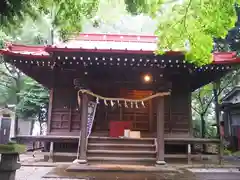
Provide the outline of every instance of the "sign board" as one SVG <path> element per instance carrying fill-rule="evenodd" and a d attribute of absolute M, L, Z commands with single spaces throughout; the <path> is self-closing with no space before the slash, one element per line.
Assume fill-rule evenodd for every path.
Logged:
<path fill-rule="evenodd" d="M 88 115 L 87 130 L 87 137 L 89 137 L 91 133 L 93 124 L 94 122 L 95 116 L 97 105 L 97 103 L 92 101 L 91 100 L 88 104 Z"/>

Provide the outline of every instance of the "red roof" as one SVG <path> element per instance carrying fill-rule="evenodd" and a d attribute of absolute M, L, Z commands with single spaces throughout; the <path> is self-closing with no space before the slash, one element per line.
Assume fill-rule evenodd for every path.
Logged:
<path fill-rule="evenodd" d="M 117 53 L 121 53 L 144 54 L 153 54 L 157 47 L 157 36 L 146 36 L 130 35 L 108 34 L 81 34 L 74 39 L 70 39 L 68 42 L 54 45 L 50 46 L 31 46 L 11 44 L 5 49 L 0 50 L 1 54 L 22 56 L 29 57 L 37 57 L 35 58 L 41 57 L 46 58 L 50 57 L 50 52 L 62 51 L 63 52 L 94 52 Z M 240 63 L 240 59 L 236 57 L 236 52 L 221 52 L 213 54 L 214 58 L 213 63 L 215 64 L 236 63 Z M 170 52 L 175 53 L 182 54 L 182 52 Z"/>

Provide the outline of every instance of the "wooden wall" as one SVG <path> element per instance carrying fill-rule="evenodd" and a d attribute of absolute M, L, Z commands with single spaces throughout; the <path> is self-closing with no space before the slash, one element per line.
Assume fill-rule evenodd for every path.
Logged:
<path fill-rule="evenodd" d="M 109 120 L 129 120 L 133 122 L 133 129 L 152 133 L 156 132 L 156 101 L 155 99 L 146 103 L 145 104 L 145 108 L 138 107 L 138 108 L 120 108 L 116 106 L 113 107 L 102 104 L 98 105 L 95 122 L 93 127 L 93 131 L 105 132 L 109 130 Z M 77 91 L 72 88 L 54 88 L 52 95 L 52 111 L 51 120 L 49 124 L 49 134 L 74 135 L 78 135 L 80 128 L 80 112 L 78 108 L 77 101 Z M 173 90 L 171 96 L 165 97 L 165 133 L 188 133 L 191 125 L 191 115 L 190 108 L 191 100 L 188 91 L 184 90 L 179 90 L 175 89 L 177 90 Z M 142 91 L 138 91 L 138 92 L 115 89 L 111 89 L 111 91 L 107 90 L 102 90 L 94 91 L 104 96 L 113 97 L 119 97 L 134 98 L 138 99 L 149 95 L 154 92 L 150 91 L 146 91 L 145 93 Z M 129 107 L 132 105 L 128 104 Z"/>
<path fill-rule="evenodd" d="M 191 129 L 190 127 L 191 125 L 191 114 L 189 106 L 191 105 L 191 99 L 188 97 L 190 96 L 188 92 L 183 92 L 173 91 L 171 95 L 172 96 L 166 96 L 164 99 L 165 122 L 164 127 L 165 125 L 165 133 L 189 133 Z M 154 109 L 153 110 L 153 126 L 154 130 L 152 131 L 156 132 L 156 100 L 154 100 L 153 105 Z"/>
<path fill-rule="evenodd" d="M 80 129 L 80 113 L 77 102 L 77 92 L 75 89 L 67 88 L 56 88 L 53 90 L 52 111 L 51 120 L 50 125 L 49 132 L 53 133 L 64 132 L 68 133 L 69 132 L 78 132 Z"/>

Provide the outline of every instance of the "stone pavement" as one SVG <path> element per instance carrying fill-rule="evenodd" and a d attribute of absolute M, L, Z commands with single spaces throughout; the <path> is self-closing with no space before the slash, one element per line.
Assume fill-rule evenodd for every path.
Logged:
<path fill-rule="evenodd" d="M 65 172 L 60 172 L 58 168 L 52 167 L 31 167 L 23 166 L 17 171 L 16 176 L 16 180 L 75 180 L 79 179 L 92 180 L 117 180 L 115 179 L 122 180 L 240 180 L 240 172 L 236 169 L 198 169 L 187 171 L 186 170 L 178 173 L 173 174 L 161 173 L 143 173 L 137 172 L 139 173 L 130 172 L 132 173 L 124 172 L 103 172 L 99 173 L 93 172 L 84 173 L 79 171 L 78 175 L 74 174 L 70 174 Z M 55 176 L 44 178 L 43 177 L 50 173 L 50 175 L 52 171 Z"/>
<path fill-rule="evenodd" d="M 140 172 L 136 173 L 132 172 L 124 172 L 120 171 L 116 173 L 117 172 L 104 172 L 99 175 L 100 173 L 93 172 L 89 172 L 85 179 L 104 180 L 118 179 L 119 180 L 129 180 L 127 179 L 134 180 L 172 180 L 240 180 L 239 160 L 235 160 L 236 164 L 234 167 L 239 167 L 234 169 L 231 164 L 223 166 L 226 168 L 220 167 L 204 165 L 205 168 L 193 165 L 190 167 L 186 165 L 181 164 L 171 167 L 178 169 L 180 168 L 180 172 L 176 173 L 171 173 L 175 176 L 171 175 L 169 176 L 167 173 L 149 172 L 142 174 Z M 30 155 L 21 155 L 20 160 L 23 166 L 17 171 L 16 176 L 16 180 L 59 180 L 57 179 L 66 180 L 75 180 L 83 177 L 84 173 L 83 172 L 79 172 L 71 175 L 66 173 L 67 172 L 60 169 L 59 165 L 62 164 L 66 167 L 72 163 L 54 163 L 42 162 L 42 157 L 38 156 L 34 157 Z M 161 177 L 157 175 L 160 173 Z M 134 168 L 137 170 L 137 167 Z M 87 176 L 90 175 L 91 177 Z M 45 176 L 45 178 L 42 177 Z M 67 168 L 62 168 L 63 169 Z"/>
<path fill-rule="evenodd" d="M 67 178 L 42 178 L 43 176 L 53 169 L 53 167 L 23 167 L 25 166 L 21 167 L 18 171 L 17 169 L 16 176 L 16 180 L 70 180 Z M 77 179 L 72 179 L 71 177 L 71 180 L 75 180 Z"/>

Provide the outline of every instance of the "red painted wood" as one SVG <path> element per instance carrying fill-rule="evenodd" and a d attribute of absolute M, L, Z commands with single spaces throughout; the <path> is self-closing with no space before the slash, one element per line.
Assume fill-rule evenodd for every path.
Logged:
<path fill-rule="evenodd" d="M 110 128 L 110 137 L 116 137 L 123 136 L 124 134 L 124 129 L 131 129 L 131 122 L 129 121 L 110 121 L 110 126 L 109 124 Z"/>

